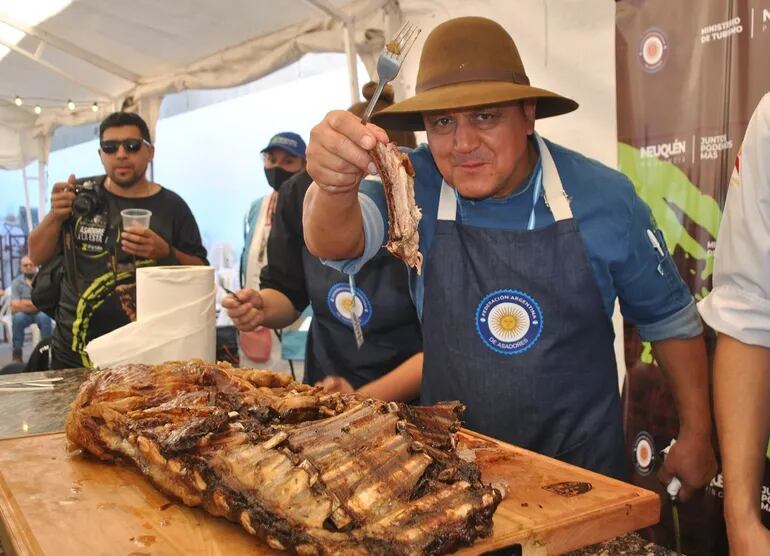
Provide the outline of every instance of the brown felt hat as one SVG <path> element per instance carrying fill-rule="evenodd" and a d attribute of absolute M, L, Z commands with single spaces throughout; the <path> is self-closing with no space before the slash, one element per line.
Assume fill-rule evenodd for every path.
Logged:
<path fill-rule="evenodd" d="M 528 99 L 537 99 L 536 118 L 543 118 L 571 112 L 579 106 L 575 101 L 547 90 L 530 86 L 520 55 L 512 38 L 502 26 L 492 20 L 480 17 L 460 17 L 443 23 L 434 29 L 426 39 L 420 58 L 415 96 L 387 107 L 372 117 L 372 121 L 381 127 L 406 130 L 424 130 L 422 112 L 461 109 Z"/>

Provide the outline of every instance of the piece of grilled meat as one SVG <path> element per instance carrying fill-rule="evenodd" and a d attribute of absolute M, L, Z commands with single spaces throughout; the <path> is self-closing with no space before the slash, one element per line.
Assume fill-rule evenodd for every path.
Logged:
<path fill-rule="evenodd" d="M 389 216 L 388 242 L 386 248 L 394 255 L 403 260 L 420 274 L 422 269 L 423 257 L 419 250 L 419 223 L 422 216 L 420 208 L 415 204 L 414 179 L 415 172 L 408 155 L 400 151 L 395 143 L 384 144 L 378 143 L 370 153 L 380 176 L 386 196 Z"/>
<path fill-rule="evenodd" d="M 462 405 L 456 402 L 422 408 L 362 399 L 354 395 L 325 394 L 320 388 L 299 384 L 280 374 L 191 361 L 166 363 L 158 366 L 130 365 L 93 372 L 81 388 L 68 416 L 66 433 L 73 448 L 81 447 L 103 460 L 130 460 L 161 490 L 191 506 L 200 506 L 213 514 L 239 523 L 274 549 L 290 550 L 299 555 L 401 555 L 445 553 L 491 533 L 492 515 L 501 499 L 499 491 L 481 483 L 477 466 L 459 459 L 454 450 Z"/>

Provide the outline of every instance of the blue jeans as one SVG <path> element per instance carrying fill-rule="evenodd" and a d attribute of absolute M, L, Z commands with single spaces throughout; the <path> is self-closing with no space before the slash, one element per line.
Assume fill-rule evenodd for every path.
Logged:
<path fill-rule="evenodd" d="M 15 312 L 12 316 L 12 344 L 14 350 L 21 350 L 24 342 L 24 332 L 26 328 L 33 324 L 37 324 L 39 328 L 42 340 L 52 335 L 52 320 L 44 313 L 39 311 L 34 313 Z"/>

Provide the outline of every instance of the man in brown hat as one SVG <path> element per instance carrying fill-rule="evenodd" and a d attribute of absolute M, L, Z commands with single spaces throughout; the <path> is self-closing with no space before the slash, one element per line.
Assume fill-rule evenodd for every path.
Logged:
<path fill-rule="evenodd" d="M 611 476 L 627 478 L 611 319 L 616 297 L 626 318 L 636 323 L 643 338 L 652 342 L 658 363 L 667 371 L 680 414 L 680 434 L 661 471 L 665 483 L 677 475 L 683 484 L 681 498 L 709 482 L 715 471 L 705 354 L 701 324 L 691 295 L 682 281 L 647 208 L 623 174 L 541 138 L 534 130 L 535 119 L 571 112 L 578 104 L 547 90 L 531 87 L 515 45 L 505 29 L 489 19 L 469 17 L 451 20 L 437 27 L 427 39 L 421 57 L 415 96 L 381 111 L 372 120 L 391 129 L 426 129 L 429 144 L 408 153 L 415 169 L 415 196 L 423 215 L 419 231 L 424 264 L 421 276 L 411 270 L 411 291 L 423 324 L 424 363 L 420 393 L 423 404 L 458 398 L 467 405 L 466 424 L 471 429 Z M 347 273 L 355 273 L 383 243 L 387 234 L 387 208 L 380 184 L 362 179 L 372 171 L 368 150 L 389 138 L 377 125 L 364 126 L 349 113 L 332 112 L 311 132 L 307 168 L 314 181 L 305 199 L 304 230 L 308 249 Z"/>

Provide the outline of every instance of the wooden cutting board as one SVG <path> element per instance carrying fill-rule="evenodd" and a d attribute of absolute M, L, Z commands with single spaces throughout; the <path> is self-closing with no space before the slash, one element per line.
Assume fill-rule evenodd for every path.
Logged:
<path fill-rule="evenodd" d="M 239 526 L 197 510 L 173 503 L 131 468 L 101 463 L 82 455 L 67 453 L 64 433 L 59 433 L 0 440 L 0 540 L 9 555 L 101 556 L 230 555 L 284 554 L 265 548 Z M 520 543 L 524 554 L 557 554 L 602 541 L 658 522 L 660 498 L 654 493 L 464 430 L 460 450 L 472 450 L 486 482 L 506 485 L 507 494 L 494 516 L 494 535 L 458 552 L 462 554 L 481 554 Z"/>

